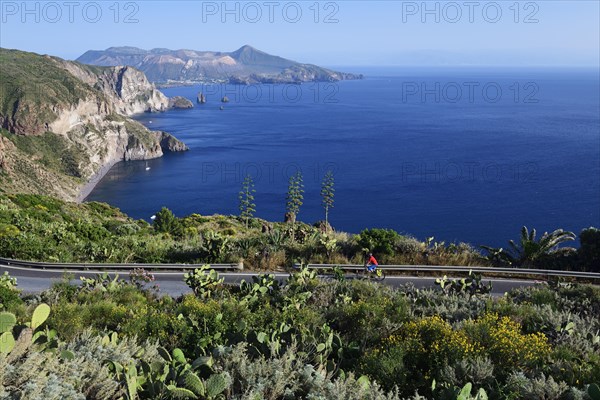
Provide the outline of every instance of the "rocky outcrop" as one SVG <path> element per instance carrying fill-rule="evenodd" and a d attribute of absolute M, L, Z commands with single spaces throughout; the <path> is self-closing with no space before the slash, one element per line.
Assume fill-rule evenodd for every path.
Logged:
<path fill-rule="evenodd" d="M 56 58 L 0 48 L 0 73 L 7 82 L 18 82 L 18 90 L 0 93 L 0 125 L 11 133 L 0 135 L 0 164 L 2 171 L 7 172 L 6 165 L 12 164 L 10 176 L 0 176 L 3 188 L 10 186 L 9 190 L 52 195 L 69 200 L 82 200 L 78 193 L 82 187 L 91 187 L 86 181 L 101 177 L 109 167 L 122 160 L 143 160 L 161 157 L 164 151 L 180 151 L 188 149 L 185 145 L 163 132 L 153 132 L 127 116 L 140 112 L 166 110 L 170 101 L 148 81 L 143 73 L 130 67 L 94 68 Z M 49 149 L 43 154 L 35 154 L 29 144 L 41 143 L 40 149 Z M 13 135 L 34 136 L 27 141 L 13 139 Z"/>
<path fill-rule="evenodd" d="M 177 109 L 189 109 L 194 107 L 192 102 L 188 99 L 181 96 L 176 96 L 169 99 L 168 107 L 170 108 Z"/>
<path fill-rule="evenodd" d="M 188 146 L 183 143 L 172 135 L 166 132 L 156 132 L 159 138 L 161 148 L 165 151 L 177 152 L 181 152 L 189 150 Z"/>
<path fill-rule="evenodd" d="M 9 141 L 3 137 L 0 136 L 0 170 L 6 170 L 7 168 L 6 162 L 7 163 L 5 154 L 6 154 L 7 149 L 6 148 L 5 139 L 8 143 Z"/>
<path fill-rule="evenodd" d="M 79 79 L 101 91 L 107 98 L 114 107 L 114 111 L 120 114 L 129 115 L 145 112 L 151 112 L 164 111 L 168 107 L 169 99 L 152 84 L 149 82 L 144 73 L 134 68 L 126 66 L 119 66 L 104 68 L 98 73 L 92 73 L 83 65 L 76 63 L 60 60 L 61 66 Z"/>
<path fill-rule="evenodd" d="M 101 90 L 103 90 L 116 107 L 116 111 L 121 114 L 128 115 L 145 112 L 151 112 L 164 111 L 167 107 L 169 103 L 169 99 L 152 85 L 142 72 L 133 68 L 120 66 L 108 70 L 100 76 L 99 82 Z"/>
<path fill-rule="evenodd" d="M 200 104 L 204 104 L 206 103 L 206 99 L 205 95 L 201 92 L 200 92 L 197 97 L 197 103 Z"/>
<path fill-rule="evenodd" d="M 28 135 L 37 135 L 48 131 L 63 135 L 76 126 L 89 122 L 95 122 L 114 114 L 128 116 L 139 113 L 165 111 L 169 104 L 169 99 L 147 80 L 143 73 L 129 67 L 104 68 L 94 71 L 80 64 L 58 59 L 47 57 L 48 68 L 53 68 L 60 78 L 26 87 L 16 88 L 7 100 L 11 103 L 5 112 L 0 112 L 0 126 L 13 133 Z"/>
<path fill-rule="evenodd" d="M 49 131 L 68 137 L 80 147 L 85 148 L 91 163 L 82 166 L 82 177 L 93 176 L 97 170 L 120 161 L 143 160 L 157 158 L 163 156 L 163 149 L 155 132 L 150 131 L 140 123 L 125 117 L 136 113 L 164 111 L 169 105 L 170 100 L 150 83 L 141 72 L 129 67 L 116 67 L 103 70 L 97 77 L 94 87 L 100 90 L 103 96 L 79 101 L 75 106 L 57 111 L 57 119 L 49 124 Z M 78 78 L 91 83 L 89 76 L 78 64 L 61 61 L 67 70 Z M 102 133 L 94 136 L 92 132 Z"/>

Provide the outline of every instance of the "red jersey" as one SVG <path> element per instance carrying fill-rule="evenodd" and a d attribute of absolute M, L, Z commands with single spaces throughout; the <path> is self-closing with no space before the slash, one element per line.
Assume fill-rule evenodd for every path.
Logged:
<path fill-rule="evenodd" d="M 368 263 L 374 265 L 378 266 L 378 263 L 374 256 L 371 255 L 368 261 Z"/>

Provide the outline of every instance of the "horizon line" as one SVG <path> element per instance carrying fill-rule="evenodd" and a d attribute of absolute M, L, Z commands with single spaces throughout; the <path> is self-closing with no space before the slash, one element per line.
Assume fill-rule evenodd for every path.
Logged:
<path fill-rule="evenodd" d="M 402 63 L 380 64 L 368 64 L 338 63 L 334 64 L 325 62 L 311 63 L 299 62 L 303 64 L 310 64 L 332 68 L 391 68 L 552 68 L 556 69 L 575 68 L 586 68 L 584 69 L 600 68 L 600 63 L 596 64 L 503 64 L 438 64 Z M 1 49 L 22 51 L 42 55 L 46 55 L 61 58 L 68 61 L 76 61 L 81 55 L 76 58 L 70 58 L 64 57 L 50 53 L 40 53 L 30 50 L 0 46 Z M 227 51 L 204 50 L 182 49 L 172 51 L 181 51 L 183 50 L 222 53 Z M 135 46 L 111 46 L 104 50 L 86 50 L 89 51 L 104 51 L 113 47 L 135 47 L 141 50 L 146 50 Z M 246 46 L 251 47 L 259 51 L 264 52 L 251 45 L 246 44 L 237 49 L 238 50 Z M 159 49 L 165 49 L 167 48 L 156 47 L 150 50 Z"/>

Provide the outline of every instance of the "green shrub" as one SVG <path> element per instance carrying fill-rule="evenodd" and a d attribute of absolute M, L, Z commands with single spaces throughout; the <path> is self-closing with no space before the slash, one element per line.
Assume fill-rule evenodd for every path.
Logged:
<path fill-rule="evenodd" d="M 11 224 L 8 224 L 0 223 L 0 240 L 9 240 L 9 239 L 19 235 L 20 231 L 17 227 Z"/>
<path fill-rule="evenodd" d="M 408 254 L 408 255 L 412 254 L 421 253 L 424 249 L 425 245 L 414 238 L 405 236 L 399 236 L 396 241 L 395 245 L 397 253 L 404 254 Z"/>
<path fill-rule="evenodd" d="M 2 309 L 10 311 L 13 311 L 24 303 L 20 296 L 19 291 L 9 288 L 10 287 L 0 285 L 0 310 Z"/>
<path fill-rule="evenodd" d="M 386 337 L 396 331 L 402 323 L 408 320 L 409 307 L 405 298 L 401 296 L 396 296 L 391 292 L 378 285 L 363 281 L 353 281 L 339 285 L 335 298 L 337 304 L 329 306 L 325 311 L 326 319 L 336 331 L 340 333 L 345 343 L 351 343 L 362 351 L 367 348 L 379 343 L 382 337 Z"/>
<path fill-rule="evenodd" d="M 231 399 L 241 393 L 271 397 L 284 393 L 283 398 L 361 398 L 420 398 L 415 392 L 440 400 L 453 399 L 467 386 L 485 389 L 490 399 L 519 398 L 584 398 L 583 391 L 589 383 L 600 380 L 600 322 L 594 312 L 599 298 L 597 287 L 582 285 L 542 286 L 517 290 L 502 298 L 470 298 L 464 295 L 448 296 L 433 290 L 419 290 L 409 285 L 396 289 L 364 281 L 327 281 L 317 278 L 312 270 L 303 270 L 290 277 L 283 286 L 266 274 L 241 287 L 220 286 L 208 299 L 188 294 L 176 300 L 169 296 L 162 297 L 124 282 L 113 286 L 103 278 L 98 281 L 107 290 L 78 288 L 69 285 L 66 279 L 41 295 L 27 298 L 29 306 L 17 305 L 17 321 L 28 321 L 34 305 L 49 298 L 53 305 L 50 317 L 38 332 L 53 343 L 54 356 L 78 363 L 74 345 L 82 340 L 86 359 L 92 356 L 107 362 L 121 398 L 135 387 L 140 399 L 168 397 L 164 382 L 173 382 L 174 388 L 187 389 L 182 373 L 190 367 L 202 382 L 208 382 L 209 376 L 223 374 L 232 376 L 233 380 L 226 393 Z M 59 392 L 76 399 L 82 389 L 57 372 L 57 389 L 70 384 L 74 392 Z M 158 342 L 173 354 L 157 358 L 157 347 L 147 344 Z M 149 387 L 148 379 L 163 379 L 165 368 L 169 369 L 162 385 Z M 15 342 L 14 350 L 26 359 L 26 348 Z M 174 356 L 178 347 L 191 359 Z M 352 373 L 366 374 L 369 378 L 353 379 Z M 23 328 L 11 325 L 11 334 L 17 334 Z M 129 343 L 120 349 L 121 340 Z M 59 334 L 51 339 L 53 329 Z M 36 378 L 42 388 L 46 384 Z M 203 357 L 194 363 L 193 357 Z"/>
<path fill-rule="evenodd" d="M 204 301 L 191 295 L 187 295 L 182 298 L 181 302 L 176 309 L 176 313 L 183 319 L 190 329 L 186 330 L 182 338 L 181 347 L 192 354 L 201 354 L 212 348 L 225 343 L 227 337 L 227 333 L 232 330 L 232 326 L 228 324 L 224 317 L 223 311 L 220 303 L 214 300 Z"/>
<path fill-rule="evenodd" d="M 34 207 L 39 205 L 44 207 L 47 211 L 52 213 L 56 213 L 60 211 L 64 203 L 63 201 L 50 197 L 46 196 L 31 194 L 18 194 L 14 195 L 8 195 L 7 197 L 15 204 L 20 207 L 24 209 Z"/>
<path fill-rule="evenodd" d="M 532 304 L 539 305 L 548 305 L 553 309 L 557 309 L 557 304 L 559 297 L 557 292 L 548 288 L 541 287 L 537 290 L 532 292 L 531 300 Z"/>
<path fill-rule="evenodd" d="M 411 302 L 411 311 L 415 316 L 424 317 L 439 316 L 451 323 L 480 317 L 487 310 L 490 297 L 480 296 L 471 297 L 466 294 L 461 294 L 445 295 L 441 291 L 430 289 L 417 289 L 411 284 L 401 286 L 398 290 Z"/>
<path fill-rule="evenodd" d="M 19 291 L 16 289 L 17 285 L 17 279 L 13 277 L 10 276 L 8 272 L 5 271 L 1 276 L 0 274 L 0 287 L 6 288 L 15 291 Z"/>
<path fill-rule="evenodd" d="M 4 272 L 4 274 L 0 275 L 0 310 L 6 310 L 12 311 L 19 307 L 23 302 L 20 296 L 20 290 L 17 289 L 17 279 L 9 275 L 8 272 Z"/>
<path fill-rule="evenodd" d="M 568 389 L 568 385 L 563 382 L 557 382 L 551 377 L 547 377 L 542 374 L 541 376 L 533 379 L 529 378 L 522 372 L 518 372 L 511 374 L 508 378 L 507 383 L 503 391 L 503 395 L 505 399 L 534 400 L 544 399 L 551 400 L 558 400 L 563 399 Z"/>
<path fill-rule="evenodd" d="M 105 228 L 94 223 L 88 222 L 79 221 L 73 225 L 71 229 L 77 236 L 77 237 L 94 242 L 97 242 L 110 236 L 110 232 Z"/>
<path fill-rule="evenodd" d="M 229 390 L 230 398 L 257 399 L 282 399 L 286 398 L 301 399 L 360 400 L 366 399 L 375 400 L 400 400 L 396 393 L 387 394 L 375 383 L 370 383 L 368 379 L 357 379 L 351 374 L 333 379 L 330 373 L 317 370 L 311 364 L 307 364 L 305 356 L 292 346 L 279 356 L 252 358 L 246 344 L 241 344 L 234 347 L 225 349 L 218 354 L 218 362 L 224 370 L 229 372 L 234 383 Z"/>
<path fill-rule="evenodd" d="M 466 357 L 454 363 L 444 366 L 440 374 L 439 384 L 449 388 L 462 386 L 465 382 L 469 382 L 478 387 L 484 387 L 490 392 L 493 390 L 495 379 L 493 362 L 487 357 L 476 356 L 474 357 Z"/>
<path fill-rule="evenodd" d="M 362 247 L 377 255 L 393 255 L 394 253 L 396 243 L 400 237 L 398 233 L 390 229 L 366 229 L 361 232 L 358 239 L 358 244 Z"/>
<path fill-rule="evenodd" d="M 201 236 L 202 240 L 199 251 L 200 257 L 207 262 L 221 262 L 226 260 L 230 253 L 232 246 L 229 238 L 213 231 L 206 231 Z"/>
<path fill-rule="evenodd" d="M 93 356 L 96 349 L 93 345 L 86 348 L 87 352 L 82 348 L 74 353 L 78 356 L 70 360 L 64 360 L 53 352 L 47 352 L 39 351 L 30 347 L 22 350 L 20 357 L 13 357 L 0 355 L 0 386 L 2 390 L 2 395 L 8 398 L 49 399 L 88 399 L 92 400 L 116 399 L 119 395 L 119 384 L 109 376 L 108 370 L 103 364 L 105 358 Z M 57 353 L 64 351 L 63 346 Z"/>
<path fill-rule="evenodd" d="M 116 304 L 110 300 L 105 300 L 88 305 L 86 312 L 88 319 L 86 322 L 86 326 L 94 328 L 97 332 L 106 331 L 117 331 L 122 324 L 130 317 L 131 313 L 125 306 Z"/>
<path fill-rule="evenodd" d="M 404 358 L 406 352 L 403 345 L 394 344 L 384 341 L 382 345 L 375 348 L 367 352 L 362 359 L 359 365 L 359 371 L 364 374 L 369 376 L 373 380 L 379 382 L 385 389 L 390 390 L 395 386 L 402 387 L 406 387 L 407 379 L 409 373 L 404 364 Z"/>
<path fill-rule="evenodd" d="M 48 324 L 54 328 L 58 333 L 59 337 L 68 341 L 79 335 L 88 327 L 90 322 L 86 307 L 75 303 L 66 302 L 62 302 L 53 306 L 52 313 L 49 318 Z"/>
<path fill-rule="evenodd" d="M 183 232 L 183 227 L 181 223 L 168 208 L 164 207 L 156 214 L 153 225 L 156 232 L 167 233 L 174 236 L 180 236 Z"/>
<path fill-rule="evenodd" d="M 128 336 L 137 336 L 138 340 L 146 341 L 150 339 L 159 341 L 161 345 L 169 349 L 173 349 L 179 347 L 182 342 L 182 336 L 191 329 L 183 318 L 178 318 L 173 312 L 158 305 L 154 305 L 137 310 L 134 314 L 124 321 L 121 327 L 121 331 Z"/>
<path fill-rule="evenodd" d="M 58 281 L 52 283 L 51 287 L 47 290 L 41 293 L 42 299 L 47 303 L 51 305 L 57 303 L 61 300 L 68 302 L 72 302 L 79 290 L 79 286 L 71 284 L 70 280 L 73 278 L 71 276 L 65 275 L 62 280 Z"/>

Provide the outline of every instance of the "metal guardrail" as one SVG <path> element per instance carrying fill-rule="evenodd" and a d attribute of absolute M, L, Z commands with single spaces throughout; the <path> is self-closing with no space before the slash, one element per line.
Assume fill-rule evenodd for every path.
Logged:
<path fill-rule="evenodd" d="M 149 264 L 135 263 L 117 264 L 95 263 L 51 263 L 15 260 L 7 258 L 0 258 L 0 265 L 46 270 L 82 270 L 113 271 L 127 271 L 137 268 L 141 268 L 151 271 L 178 271 L 196 269 L 206 265 L 215 270 L 244 270 L 243 263 L 199 264 Z M 471 266 L 443 266 L 421 265 L 380 265 L 379 268 L 389 271 L 408 272 L 454 272 L 467 273 L 471 271 L 481 273 L 489 273 L 503 275 L 553 276 L 600 280 L 600 273 L 553 270 L 491 267 Z M 337 267 L 343 270 L 358 270 L 363 269 L 365 265 L 355 264 L 305 264 L 308 268 L 325 270 Z M 303 264 L 294 264 L 294 268 L 300 268 Z"/>
<path fill-rule="evenodd" d="M 152 264 L 132 263 L 118 264 L 96 263 L 56 263 L 36 262 L 16 260 L 7 258 L 0 258 L 0 265 L 12 266 L 26 268 L 48 270 L 93 270 L 104 271 L 108 270 L 113 271 L 128 271 L 137 268 L 142 268 L 151 271 L 164 270 L 177 271 L 195 269 L 202 267 L 204 265 L 209 265 L 211 269 L 220 270 L 244 270 L 242 262 L 238 263 L 204 264 Z"/>
<path fill-rule="evenodd" d="M 557 276 L 562 277 L 569 277 L 585 279 L 596 279 L 600 280 L 600 273 L 555 270 L 535 269 L 511 268 L 484 267 L 478 266 L 443 266 L 421 265 L 380 265 L 377 267 L 387 271 L 397 271 L 420 272 L 424 271 L 447 272 L 467 272 L 471 271 L 481 273 L 487 273 L 513 275 Z M 299 268 L 303 266 L 313 269 L 332 269 L 337 267 L 343 270 L 360 270 L 364 268 L 364 265 L 354 264 L 295 264 L 294 267 Z"/>

